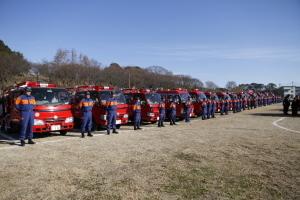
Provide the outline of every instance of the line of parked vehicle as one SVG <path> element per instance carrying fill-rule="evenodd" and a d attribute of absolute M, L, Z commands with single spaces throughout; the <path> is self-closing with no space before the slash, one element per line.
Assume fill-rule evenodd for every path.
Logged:
<path fill-rule="evenodd" d="M 184 119 L 184 108 L 186 101 L 190 98 L 192 102 L 190 117 L 197 117 L 202 116 L 205 109 L 212 103 L 216 103 L 216 112 L 224 113 L 224 104 L 228 105 L 228 110 L 235 112 L 239 109 L 249 109 L 281 102 L 281 97 L 265 92 L 256 92 L 252 90 L 239 92 L 239 93 L 201 91 L 197 89 L 189 90 L 179 88 L 177 89 L 160 89 L 156 90 L 144 89 L 124 89 L 118 90 L 114 87 L 89 85 L 81 86 L 77 86 L 73 88 L 60 88 L 53 84 L 26 81 L 16 85 L 6 90 L 1 100 L 0 121 L 1 119 L 1 129 L 6 132 L 17 132 L 20 125 L 20 114 L 15 105 L 15 100 L 23 91 L 24 87 L 32 87 L 32 94 L 36 100 L 36 105 L 34 109 L 34 119 L 33 132 L 37 133 L 58 132 L 63 135 L 81 123 L 82 112 L 80 108 L 80 102 L 85 96 L 85 92 L 90 92 L 92 99 L 96 102 L 93 107 L 92 113 L 93 117 L 93 129 L 96 130 L 106 127 L 107 123 L 107 113 L 105 105 L 101 102 L 106 100 L 110 97 L 112 93 L 116 94 L 118 103 L 117 108 L 117 118 L 116 123 L 118 128 L 127 123 L 133 120 L 133 110 L 134 100 L 137 96 L 141 101 L 141 116 L 143 122 L 156 123 L 159 119 L 159 105 L 162 96 L 165 102 L 167 108 L 171 101 L 176 102 L 176 116 L 178 120 Z"/>

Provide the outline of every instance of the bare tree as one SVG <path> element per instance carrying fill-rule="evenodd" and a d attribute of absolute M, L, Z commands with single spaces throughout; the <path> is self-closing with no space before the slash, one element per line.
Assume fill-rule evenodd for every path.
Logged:
<path fill-rule="evenodd" d="M 228 81 L 226 84 L 226 88 L 229 90 L 231 90 L 237 87 L 237 83 L 234 81 Z"/>
<path fill-rule="evenodd" d="M 215 89 L 219 87 L 212 81 L 207 81 L 206 80 L 205 85 L 208 89 Z"/>

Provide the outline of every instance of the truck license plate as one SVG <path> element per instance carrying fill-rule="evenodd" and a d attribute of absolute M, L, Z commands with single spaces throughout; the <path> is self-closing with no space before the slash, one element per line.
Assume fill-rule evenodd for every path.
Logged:
<path fill-rule="evenodd" d="M 116 120 L 116 124 L 121 124 L 121 120 Z"/>
<path fill-rule="evenodd" d="M 51 127 L 51 131 L 56 131 L 61 130 L 61 126 L 59 125 L 52 125 Z"/>

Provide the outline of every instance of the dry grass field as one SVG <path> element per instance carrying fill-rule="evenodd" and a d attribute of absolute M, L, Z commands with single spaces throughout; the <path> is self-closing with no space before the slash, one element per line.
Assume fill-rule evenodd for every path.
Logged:
<path fill-rule="evenodd" d="M 15 199 L 41 200 L 68 199 L 81 200 L 104 199 L 230 199 L 300 199 L 300 118 L 287 117 L 277 122 L 278 125 L 295 131 L 285 130 L 274 125 L 274 121 L 282 118 L 280 105 L 265 107 L 226 116 L 219 116 L 215 119 L 203 121 L 195 118 L 189 125 L 181 121 L 179 125 L 170 127 L 167 123 L 166 128 L 158 128 L 153 125 L 146 125 L 142 131 L 136 132 L 129 126 L 121 127 L 120 134 L 107 136 L 104 131 L 95 133 L 95 137 L 80 139 L 78 131 L 65 136 L 54 135 L 36 138 L 37 144 L 32 146 L 27 145 L 23 148 L 13 144 L 0 135 L 0 199 L 6 200 Z"/>

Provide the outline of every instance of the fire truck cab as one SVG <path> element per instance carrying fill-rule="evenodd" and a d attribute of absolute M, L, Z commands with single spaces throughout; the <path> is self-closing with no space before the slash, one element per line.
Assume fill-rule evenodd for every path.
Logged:
<path fill-rule="evenodd" d="M 93 122 L 93 129 L 96 130 L 103 128 L 107 126 L 107 121 L 106 100 L 110 98 L 111 94 L 113 93 L 117 94 L 117 99 L 118 103 L 117 108 L 117 115 L 116 126 L 118 129 L 124 124 L 128 124 L 128 107 L 125 97 L 122 92 L 116 90 L 116 88 L 107 86 L 101 86 L 89 85 L 87 86 L 77 86 L 75 94 L 72 100 L 72 112 L 75 119 L 76 126 L 77 125 L 81 124 L 82 112 L 80 108 L 80 102 L 85 96 L 85 92 L 90 92 L 90 96 L 95 102 L 92 110 Z"/>
<path fill-rule="evenodd" d="M 185 116 L 184 110 L 185 104 L 189 97 L 191 97 L 188 91 L 185 89 L 178 88 L 178 89 L 159 90 L 156 91 L 165 98 L 166 107 L 168 108 L 170 103 L 169 100 L 170 99 L 171 99 L 176 102 L 176 117 L 180 119 L 184 119 L 184 114 Z M 192 105 L 190 115 L 192 118 L 194 115 L 194 105 Z"/>
<path fill-rule="evenodd" d="M 125 96 L 127 104 L 129 105 L 128 113 L 130 121 L 131 120 L 133 120 L 133 106 L 135 102 L 135 97 L 139 97 L 141 101 L 141 113 L 142 121 L 147 122 L 154 123 L 159 120 L 159 104 L 161 100 L 161 95 L 149 89 L 123 89 L 122 91 Z"/>
<path fill-rule="evenodd" d="M 21 95 L 24 91 L 24 87 L 31 87 L 32 89 L 31 95 L 35 97 L 36 103 L 34 110 L 34 119 L 33 132 L 37 133 L 38 132 L 44 133 L 45 132 L 60 132 L 60 134 L 65 135 L 69 130 L 73 129 L 73 119 L 71 111 L 71 106 L 69 103 L 70 97 L 68 92 L 63 88 L 58 88 L 55 84 L 51 84 L 36 82 L 31 82 L 27 81 L 19 84 L 6 91 L 3 106 L 4 109 L 2 114 L 1 123 L 1 127 L 4 131 L 9 132 L 15 132 L 19 130 L 20 120 L 20 112 L 16 108 L 15 102 L 17 97 Z"/>
<path fill-rule="evenodd" d="M 202 91 L 201 91 L 198 89 L 192 89 L 194 90 L 190 90 L 189 93 L 191 97 L 193 103 L 194 109 L 194 116 L 201 116 L 203 111 L 202 110 L 202 104 L 205 102 L 207 102 L 207 98 L 206 94 Z"/>

